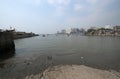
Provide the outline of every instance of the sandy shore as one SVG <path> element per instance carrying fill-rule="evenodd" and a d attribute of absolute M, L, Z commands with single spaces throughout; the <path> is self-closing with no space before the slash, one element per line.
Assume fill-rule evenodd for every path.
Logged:
<path fill-rule="evenodd" d="M 39 78 L 44 79 L 120 79 L 120 73 L 119 73 L 115 71 L 111 71 L 101 70 L 89 67 L 82 65 L 62 65 L 58 66 L 55 66 L 47 69 L 42 73 L 44 74 L 40 74 L 28 76 L 24 79 L 41 79 Z"/>

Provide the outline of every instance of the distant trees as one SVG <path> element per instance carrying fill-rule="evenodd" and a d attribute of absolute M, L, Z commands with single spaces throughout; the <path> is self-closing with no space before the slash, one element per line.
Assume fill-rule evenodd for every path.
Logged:
<path fill-rule="evenodd" d="M 96 29 L 92 28 L 91 28 L 86 31 L 86 35 L 109 35 L 114 33 L 114 30 L 109 28 L 105 28 L 101 27 L 103 28 L 94 28 Z"/>
<path fill-rule="evenodd" d="M 93 35 L 96 31 L 96 29 L 91 28 L 87 30 L 85 34 L 89 34 Z"/>

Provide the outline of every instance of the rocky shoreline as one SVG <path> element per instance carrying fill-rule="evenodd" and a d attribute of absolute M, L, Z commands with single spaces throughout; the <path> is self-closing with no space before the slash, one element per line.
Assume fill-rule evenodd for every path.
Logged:
<path fill-rule="evenodd" d="M 26 60 L 14 62 L 14 59 L 13 62 L 15 63 L 10 63 L 8 59 L 8 62 L 7 60 L 4 62 L 0 62 L 3 63 L 3 66 L 0 67 L 0 79 L 81 79 L 81 77 L 82 76 L 78 76 L 84 73 L 83 77 L 82 79 L 87 79 L 86 76 L 86 75 L 91 76 L 91 72 L 94 77 L 95 75 L 95 78 L 96 79 L 120 79 L 120 75 L 119 71 L 116 71 L 112 69 L 112 70 L 110 69 L 106 70 L 108 69 L 103 69 L 90 66 L 79 64 L 81 65 L 71 64 L 59 64 L 55 63 L 58 62 L 54 60 L 54 56 L 52 59 L 51 56 L 47 55 L 43 55 L 33 58 L 29 58 L 31 59 L 26 58 Z M 90 79 L 94 79 L 94 78 L 88 77 Z M 101 78 L 97 78 L 98 75 Z M 101 74 L 97 73 L 100 72 Z M 110 76 L 111 78 L 107 77 Z M 63 75 L 66 74 L 68 75 Z M 6 63 L 8 64 L 5 64 Z M 60 77 L 61 76 L 63 77 Z M 61 78 L 58 78 L 59 77 Z M 103 78 L 104 77 L 106 78 Z"/>
<path fill-rule="evenodd" d="M 34 75 L 26 76 L 25 79 L 120 79 L 120 73 L 115 71 L 109 71 L 97 69 L 89 67 L 82 65 L 61 65 L 57 66 L 51 67 L 47 69 L 42 73 L 41 73 Z"/>

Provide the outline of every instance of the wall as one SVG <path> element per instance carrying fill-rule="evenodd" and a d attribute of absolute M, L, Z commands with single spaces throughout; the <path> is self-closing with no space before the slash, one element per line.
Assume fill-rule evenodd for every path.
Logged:
<path fill-rule="evenodd" d="M 4 31 L 6 32 L 0 32 L 0 59 L 4 58 L 8 58 L 9 57 L 15 53 L 15 46 L 13 38 L 13 36 L 12 32 L 8 31 Z"/>

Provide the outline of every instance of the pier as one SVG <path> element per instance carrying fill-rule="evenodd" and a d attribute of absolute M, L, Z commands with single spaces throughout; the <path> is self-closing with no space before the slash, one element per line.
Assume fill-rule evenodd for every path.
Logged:
<path fill-rule="evenodd" d="M 7 58 L 11 56 L 15 53 L 15 46 L 13 37 L 13 33 L 10 31 L 2 31 L 4 32 L 0 32 L 0 60 L 6 58 Z"/>
<path fill-rule="evenodd" d="M 17 32 L 14 30 L 0 30 L 0 61 L 11 57 L 14 55 L 15 55 L 15 45 L 14 40 L 17 39 L 26 38 L 36 36 L 37 36 L 39 35 L 34 33 L 30 32 L 32 33 L 21 32 Z"/>

